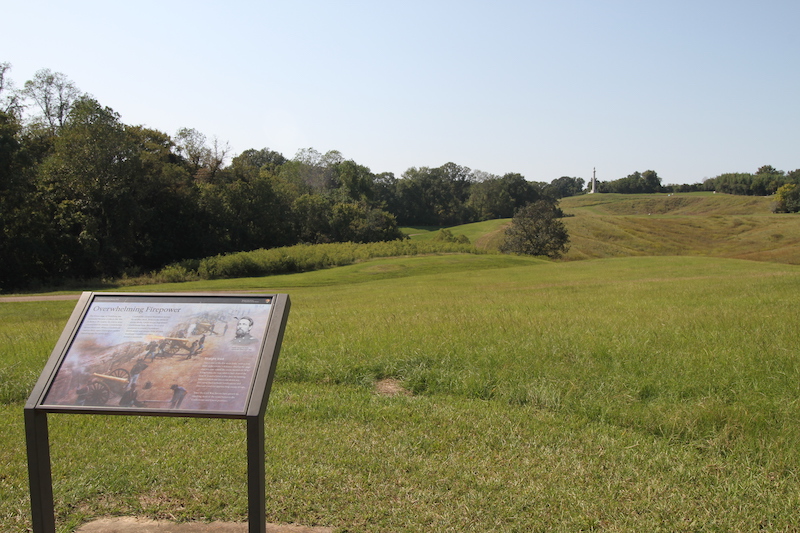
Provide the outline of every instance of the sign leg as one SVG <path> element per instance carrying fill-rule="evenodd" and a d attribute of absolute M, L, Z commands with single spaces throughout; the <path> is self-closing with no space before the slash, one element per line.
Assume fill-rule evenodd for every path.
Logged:
<path fill-rule="evenodd" d="M 50 454 L 49 449 L 49 439 L 46 413 L 38 412 L 34 409 L 24 409 L 30 492 L 33 533 L 55 533 L 54 501 L 53 497 Z"/>
<path fill-rule="evenodd" d="M 252 416 L 247 418 L 247 443 L 248 465 L 248 533 L 266 533 L 265 478 L 265 457 L 264 420 L 263 416 Z"/>

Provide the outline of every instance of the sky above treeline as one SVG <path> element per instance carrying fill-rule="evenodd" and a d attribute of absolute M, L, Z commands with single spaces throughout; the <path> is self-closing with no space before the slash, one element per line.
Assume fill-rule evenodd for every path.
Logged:
<path fill-rule="evenodd" d="M 753 172 L 767 163 L 786 172 L 800 167 L 800 76 L 799 1 L 654 1 L 640 0 L 416 1 L 206 1 L 61 2 L 4 2 L 0 62 L 11 62 L 10 77 L 19 88 L 42 67 L 62 73 L 105 106 L 116 110 L 125 124 L 148 126 L 171 134 L 186 126 L 229 145 L 233 155 L 250 148 L 269 148 L 291 158 L 301 149 L 334 150 L 376 172 L 393 172 L 399 178 L 408 167 L 435 167 L 450 162 L 498 175 L 516 171 L 532 181 L 550 181 L 562 176 L 590 178 L 595 167 L 598 180 L 609 181 L 652 168 L 665 183 L 697 183 L 726 172 Z"/>

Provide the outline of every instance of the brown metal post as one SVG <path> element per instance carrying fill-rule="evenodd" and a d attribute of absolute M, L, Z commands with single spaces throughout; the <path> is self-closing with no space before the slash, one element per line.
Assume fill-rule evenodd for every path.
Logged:
<path fill-rule="evenodd" d="M 49 449 L 49 439 L 46 413 L 32 409 L 26 408 L 24 412 L 31 506 L 32 524 L 32 533 L 55 533 L 54 501 L 53 497 L 50 454 Z"/>
<path fill-rule="evenodd" d="M 264 419 L 263 415 L 247 417 L 248 493 L 248 533 L 266 533 L 265 476 L 265 456 Z"/>

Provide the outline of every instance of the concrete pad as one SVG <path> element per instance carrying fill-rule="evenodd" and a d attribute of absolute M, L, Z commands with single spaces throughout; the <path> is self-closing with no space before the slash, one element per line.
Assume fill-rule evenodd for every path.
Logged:
<path fill-rule="evenodd" d="M 75 533 L 248 533 L 248 523 L 218 522 L 196 522 L 176 523 L 164 520 L 155 520 L 126 517 L 116 517 L 99 519 L 86 524 L 77 529 Z M 309 527 L 297 525 L 287 525 L 267 524 L 265 533 L 333 533 L 333 528 L 321 527 Z"/>

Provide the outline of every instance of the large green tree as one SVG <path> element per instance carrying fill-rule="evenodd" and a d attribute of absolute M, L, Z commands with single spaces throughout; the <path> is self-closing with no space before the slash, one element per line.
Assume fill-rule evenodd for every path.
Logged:
<path fill-rule="evenodd" d="M 125 126 L 114 111 L 89 98 L 82 98 L 76 103 L 54 141 L 52 153 L 44 160 L 38 171 L 37 196 L 42 207 L 53 221 L 46 239 L 49 247 L 56 253 L 55 274 L 75 277 L 114 276 L 139 267 L 156 267 L 183 254 L 199 253 L 202 247 L 197 245 L 203 221 L 195 209 L 196 201 L 189 173 L 172 150 L 172 141 L 163 133 L 143 128 Z"/>
<path fill-rule="evenodd" d="M 517 211 L 505 233 L 505 239 L 501 247 L 502 252 L 557 258 L 568 251 L 569 236 L 566 227 L 561 219 L 565 215 L 558 206 L 556 201 L 551 199 L 542 199 L 525 206 Z"/>

